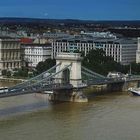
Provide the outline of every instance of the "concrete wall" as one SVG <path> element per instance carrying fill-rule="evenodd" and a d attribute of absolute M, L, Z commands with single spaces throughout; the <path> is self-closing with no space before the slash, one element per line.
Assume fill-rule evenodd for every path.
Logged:
<path fill-rule="evenodd" d="M 128 81 L 116 83 L 111 83 L 107 85 L 107 90 L 110 91 L 128 91 L 128 89 L 132 87 L 132 88 L 136 88 L 140 86 L 139 85 L 140 81 L 136 80 L 134 81 Z"/>

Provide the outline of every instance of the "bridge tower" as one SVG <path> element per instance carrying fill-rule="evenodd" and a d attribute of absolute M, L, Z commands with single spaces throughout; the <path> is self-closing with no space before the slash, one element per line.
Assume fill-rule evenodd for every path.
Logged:
<path fill-rule="evenodd" d="M 60 64 L 56 69 L 56 74 L 58 71 L 58 73 L 55 77 L 55 83 L 59 83 L 66 86 L 68 85 L 72 85 L 72 88 L 70 89 L 56 90 L 54 93 L 53 97 L 51 97 L 51 100 L 58 100 L 65 101 L 82 102 L 87 102 L 88 100 L 84 94 L 83 94 L 82 90 L 86 85 L 82 83 L 81 70 L 81 62 L 82 58 L 80 53 L 61 53 L 56 56 L 56 65 L 59 64 Z M 59 71 L 63 70 L 62 71 L 62 72 Z"/>
<path fill-rule="evenodd" d="M 79 86 L 82 86 L 81 69 L 81 62 L 82 58 L 80 53 L 60 53 L 62 54 L 58 54 L 56 58 L 56 64 L 57 64 L 61 63 L 60 64 L 56 69 L 56 73 L 61 70 L 65 68 L 66 66 L 70 66 L 63 71 L 57 75 L 56 75 L 55 79 L 60 83 L 67 83 L 71 84 L 74 88 L 79 88 Z"/>

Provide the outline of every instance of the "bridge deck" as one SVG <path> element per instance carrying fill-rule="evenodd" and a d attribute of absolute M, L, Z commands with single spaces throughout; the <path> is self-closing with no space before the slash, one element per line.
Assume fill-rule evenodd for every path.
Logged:
<path fill-rule="evenodd" d="M 140 76 L 127 77 L 114 79 L 110 79 L 106 77 L 92 71 L 84 67 L 82 67 L 82 72 L 81 70 L 82 75 L 82 79 L 83 83 L 82 83 L 75 88 L 73 85 L 65 83 L 61 83 L 57 82 L 56 81 L 55 77 L 59 74 L 66 70 L 67 68 L 71 67 L 72 64 L 70 64 L 66 66 L 62 69 L 55 73 L 54 72 L 56 69 L 60 64 L 60 63 L 50 69 L 35 77 L 30 79 L 29 80 L 19 84 L 12 87 L 8 88 L 8 90 L 3 92 L 0 92 L 0 98 L 5 97 L 20 95 L 34 93 L 46 91 L 64 90 L 81 89 L 91 85 L 99 85 L 115 83 L 120 83 L 129 81 L 140 80 Z"/>

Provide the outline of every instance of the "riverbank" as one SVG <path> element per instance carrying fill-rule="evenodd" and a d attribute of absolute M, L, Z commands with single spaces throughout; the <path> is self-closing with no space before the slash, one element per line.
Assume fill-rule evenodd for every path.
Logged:
<path fill-rule="evenodd" d="M 23 82 L 28 80 L 24 79 L 12 78 L 0 77 L 0 82 Z"/>

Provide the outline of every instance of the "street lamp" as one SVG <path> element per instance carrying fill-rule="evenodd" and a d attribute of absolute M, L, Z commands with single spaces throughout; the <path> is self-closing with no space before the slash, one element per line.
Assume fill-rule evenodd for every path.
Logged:
<path fill-rule="evenodd" d="M 131 76 L 132 71 L 131 68 L 131 64 L 130 62 L 129 69 L 129 73 Z"/>

